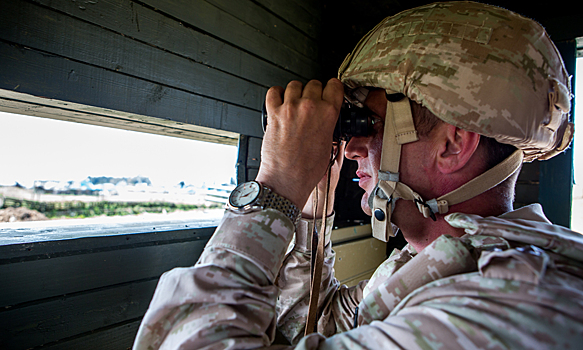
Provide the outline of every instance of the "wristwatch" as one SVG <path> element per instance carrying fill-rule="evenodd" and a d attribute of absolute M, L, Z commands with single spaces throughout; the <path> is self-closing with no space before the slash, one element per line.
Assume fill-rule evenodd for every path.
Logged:
<path fill-rule="evenodd" d="M 237 213 L 243 214 L 264 209 L 271 208 L 280 211 L 285 215 L 296 225 L 300 218 L 301 212 L 296 205 L 287 199 L 277 194 L 268 187 L 256 181 L 250 181 L 238 185 L 231 193 L 227 205 L 227 209 Z"/>

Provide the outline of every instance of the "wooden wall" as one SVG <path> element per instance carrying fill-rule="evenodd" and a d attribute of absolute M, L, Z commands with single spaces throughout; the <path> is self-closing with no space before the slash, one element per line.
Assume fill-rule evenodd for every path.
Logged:
<path fill-rule="evenodd" d="M 214 229 L 201 227 L 217 223 L 200 223 L 196 226 L 188 222 L 123 225 L 77 226 L 55 229 L 51 228 L 0 230 L 0 282 L 0 349 L 29 349 L 33 348 L 54 349 L 125 349 L 131 346 L 142 317 L 148 306 L 161 273 L 178 266 L 189 266 L 195 263 Z"/>
<path fill-rule="evenodd" d="M 142 1 L 120 0 L 82 0 L 62 1 L 40 0 L 3 1 L 0 10 L 0 109 L 67 120 L 168 134 L 183 137 L 206 139 L 217 133 L 214 141 L 236 144 L 238 134 L 261 138 L 260 111 L 267 88 L 273 85 L 284 85 L 292 79 L 306 80 L 319 73 L 318 56 L 319 8 L 315 2 L 307 0 L 284 1 L 260 0 L 146 0 Z"/>
<path fill-rule="evenodd" d="M 384 17 L 425 1 L 407 2 L 362 0 L 346 3 L 329 0 L 319 1 L 301 0 L 12 0 L 0 2 L 0 110 L 39 116 L 203 140 L 239 145 L 238 181 L 254 178 L 260 161 L 261 124 L 259 116 L 265 92 L 271 85 L 285 85 L 289 80 L 327 79 L 335 75 L 337 67 L 359 38 Z M 173 267 L 193 265 L 213 230 L 213 224 L 195 228 L 185 223 L 154 227 L 88 227 L 66 230 L 43 229 L 0 233 L 0 349 L 124 349 L 129 347 L 161 273 Z M 532 164 L 525 167 L 517 197 L 521 204 L 553 198 L 563 205 L 569 188 L 569 155 L 560 166 Z M 530 3 L 528 8 L 511 1 L 507 8 L 534 10 L 532 17 L 547 15 L 546 22 L 565 41 L 573 40 L 582 27 L 564 26 L 583 22 L 576 21 L 575 14 L 556 14 L 541 3 Z M 552 173 L 567 175 L 560 193 L 552 189 L 557 180 Z M 353 172 L 341 180 L 359 189 L 350 181 Z M 350 191 L 347 196 L 353 199 L 360 196 Z M 561 10 L 570 7 L 556 5 L 551 8 Z M 539 184 L 545 188 L 539 194 Z"/>

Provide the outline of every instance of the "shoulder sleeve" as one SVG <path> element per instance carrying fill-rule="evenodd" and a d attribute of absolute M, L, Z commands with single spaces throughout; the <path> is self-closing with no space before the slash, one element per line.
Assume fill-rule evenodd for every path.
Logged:
<path fill-rule="evenodd" d="M 196 265 L 188 268 L 177 268 L 162 275 L 152 300 L 140 327 L 133 349 L 167 349 L 212 347 L 218 349 L 245 349 L 269 346 L 273 340 L 275 333 L 275 307 L 278 291 L 274 284 L 275 277 L 280 267 L 294 230 L 293 223 L 278 211 L 269 209 L 243 215 L 227 212 Z"/>
<path fill-rule="evenodd" d="M 578 348 L 583 340 L 583 324 L 581 316 L 581 294 L 578 290 L 575 296 L 573 287 L 565 288 L 556 283 L 560 279 L 566 282 L 565 274 L 558 274 L 549 279 L 550 284 L 534 284 L 499 278 L 483 278 L 478 272 L 441 279 L 416 290 L 403 304 L 389 316 L 340 334 L 329 337 L 311 335 L 302 339 L 296 349 L 448 349 L 452 350 L 475 349 L 563 349 Z M 567 277 L 570 282 L 575 282 L 575 278 Z"/>

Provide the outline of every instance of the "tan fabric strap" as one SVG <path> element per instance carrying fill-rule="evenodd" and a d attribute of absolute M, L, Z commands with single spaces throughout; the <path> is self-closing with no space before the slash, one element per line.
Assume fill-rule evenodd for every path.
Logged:
<path fill-rule="evenodd" d="M 408 97 L 402 97 L 404 98 L 397 102 L 387 102 L 392 106 L 393 114 L 393 120 L 395 131 L 395 137 L 398 144 L 401 145 L 407 143 L 418 141 L 418 136 L 415 127 L 410 104 Z"/>
<path fill-rule="evenodd" d="M 405 97 L 398 102 L 387 102 L 383 140 L 383 151 L 381 157 L 381 162 L 380 171 L 384 173 L 398 174 L 400 161 L 401 149 L 401 144 L 417 141 L 418 137 L 415 128 L 410 106 L 409 99 Z"/>
<path fill-rule="evenodd" d="M 523 161 L 523 150 L 516 150 L 506 159 L 492 168 L 449 193 L 433 200 L 437 207 L 437 213 L 444 214 L 448 212 L 449 206 L 461 203 L 489 190 L 504 181 L 519 169 Z M 432 205 L 431 201 L 427 201 L 428 205 Z"/>
<path fill-rule="evenodd" d="M 332 159 L 328 167 L 327 174 L 326 190 L 322 212 L 322 221 L 319 235 L 318 236 L 317 244 L 312 244 L 312 257 L 315 253 L 315 259 L 312 259 L 312 274 L 308 312 L 304 334 L 307 335 L 316 332 L 319 298 L 324 258 L 325 238 L 326 230 L 328 201 L 331 177 L 331 168 L 334 163 L 334 159 Z M 316 230 L 315 219 L 318 216 L 314 215 L 314 230 Z M 317 205 L 314 205 L 314 212 L 317 212 Z M 317 193 L 317 186 L 314 191 Z M 317 194 L 314 197 L 317 198 Z"/>
<path fill-rule="evenodd" d="M 436 199 L 425 201 L 419 195 L 406 185 L 400 183 L 396 186 L 395 195 L 399 198 L 416 201 L 418 210 L 427 218 L 431 218 L 435 219 L 435 214 L 447 214 L 450 206 L 466 201 L 496 186 L 501 183 L 517 171 L 522 163 L 523 159 L 523 151 L 517 150 L 502 162 L 456 189 Z"/>
<path fill-rule="evenodd" d="M 396 177 L 396 181 L 398 181 L 398 177 L 400 160 L 400 154 L 401 146 L 396 139 L 396 134 L 395 125 L 392 121 L 394 114 L 393 104 L 389 102 L 387 104 L 384 130 L 383 137 L 383 151 L 381 155 L 381 161 L 379 173 L 390 174 Z M 392 152 L 385 152 L 388 148 Z M 386 194 L 390 196 L 391 192 Z"/>
<path fill-rule="evenodd" d="M 369 207 L 373 210 L 372 225 L 373 237 L 385 242 L 391 237 L 395 235 L 390 219 L 396 198 L 391 199 L 399 184 L 399 170 L 402 144 L 417 141 L 418 137 L 415 127 L 410 105 L 409 99 L 405 97 L 396 102 L 387 101 L 383 139 L 383 148 L 380 167 L 378 174 L 378 182 L 374 192 L 370 194 L 369 201 Z"/>

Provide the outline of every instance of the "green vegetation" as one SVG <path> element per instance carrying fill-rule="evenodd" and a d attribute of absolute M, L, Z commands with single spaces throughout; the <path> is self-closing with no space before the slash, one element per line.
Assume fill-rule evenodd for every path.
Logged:
<path fill-rule="evenodd" d="M 41 202 L 8 198 L 4 198 L 4 207 L 24 207 L 41 212 L 48 218 L 52 219 L 65 217 L 70 218 L 84 218 L 104 215 L 109 216 L 134 215 L 145 213 L 155 213 L 170 212 L 179 210 L 185 211 L 199 209 L 216 208 L 220 208 L 222 204 L 214 204 L 209 206 L 203 205 L 198 205 L 180 204 L 165 202 L 110 202 L 106 201 L 92 202 L 82 202 L 78 201 L 66 202 Z"/>

